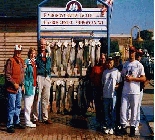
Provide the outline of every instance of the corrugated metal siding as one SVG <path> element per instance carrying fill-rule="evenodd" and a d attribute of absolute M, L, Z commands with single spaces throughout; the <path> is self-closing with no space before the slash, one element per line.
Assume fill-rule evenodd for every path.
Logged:
<path fill-rule="evenodd" d="M 33 47 L 37 48 L 37 36 L 36 27 L 37 25 L 35 20 L 26 20 L 22 19 L 18 20 L 13 19 L 11 20 L 5 20 L 0 22 L 0 73 L 3 73 L 4 67 L 5 64 L 7 59 L 13 56 L 14 50 L 14 45 L 16 44 L 20 44 L 23 46 L 22 57 L 24 60 L 27 56 L 28 48 Z"/>

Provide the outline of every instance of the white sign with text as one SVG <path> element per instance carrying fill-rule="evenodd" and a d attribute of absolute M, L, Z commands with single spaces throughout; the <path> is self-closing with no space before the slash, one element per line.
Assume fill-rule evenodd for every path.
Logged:
<path fill-rule="evenodd" d="M 57 31 L 61 30 L 64 31 L 76 31 L 74 30 L 91 31 L 95 30 L 104 31 L 102 30 L 107 31 L 107 12 L 105 15 L 101 14 L 101 8 L 83 8 L 81 12 L 68 11 L 67 12 L 65 8 L 55 8 L 45 7 L 41 7 L 40 10 L 40 30 L 43 31 L 52 31 L 50 30 Z"/>

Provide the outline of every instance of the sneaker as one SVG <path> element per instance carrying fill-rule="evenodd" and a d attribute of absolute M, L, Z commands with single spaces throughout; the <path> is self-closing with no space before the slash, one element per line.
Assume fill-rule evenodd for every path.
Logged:
<path fill-rule="evenodd" d="M 108 134 L 109 133 L 109 129 L 106 128 L 104 131 L 105 134 Z"/>
<path fill-rule="evenodd" d="M 137 126 L 135 129 L 135 135 L 140 135 L 139 128 Z"/>
<path fill-rule="evenodd" d="M 16 129 L 25 129 L 25 126 L 20 123 L 18 124 L 16 124 L 14 125 Z"/>
<path fill-rule="evenodd" d="M 42 122 L 45 124 L 51 124 L 53 123 L 49 120 L 46 120 Z"/>
<path fill-rule="evenodd" d="M 136 128 L 135 126 L 135 130 L 139 130 L 139 129 L 138 125 Z"/>
<path fill-rule="evenodd" d="M 33 121 L 33 124 L 37 124 L 35 125 L 38 126 L 40 125 L 39 122 L 40 121 Z"/>
<path fill-rule="evenodd" d="M 114 133 L 114 132 L 112 128 L 109 130 L 109 134 L 113 135 Z"/>
<path fill-rule="evenodd" d="M 7 132 L 10 133 L 15 133 L 14 127 L 12 126 L 11 126 L 7 128 Z"/>
<path fill-rule="evenodd" d="M 36 124 L 30 123 L 31 124 L 26 124 L 26 127 L 35 128 L 36 126 Z"/>

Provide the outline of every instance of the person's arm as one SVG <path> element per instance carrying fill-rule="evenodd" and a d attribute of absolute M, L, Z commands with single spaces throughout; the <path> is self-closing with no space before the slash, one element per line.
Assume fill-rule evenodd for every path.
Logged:
<path fill-rule="evenodd" d="M 12 77 L 12 61 L 11 60 L 7 60 L 6 67 L 5 76 L 7 81 L 13 84 L 15 84 L 15 82 Z"/>
<path fill-rule="evenodd" d="M 121 74 L 117 69 L 117 81 L 116 82 L 115 89 L 116 91 L 119 87 L 121 82 L 122 82 Z"/>
<path fill-rule="evenodd" d="M 146 79 L 145 75 L 141 75 L 140 77 L 134 77 L 129 75 L 127 76 L 126 77 L 126 81 L 129 82 L 133 81 L 136 82 L 145 82 L 146 80 Z"/>
<path fill-rule="evenodd" d="M 149 84 L 150 80 L 149 81 L 146 77 L 146 81 L 144 83 L 144 87 Z"/>
<path fill-rule="evenodd" d="M 133 81 L 136 82 L 145 82 L 146 80 L 146 78 L 143 65 L 141 63 L 137 66 L 139 67 L 139 71 L 137 72 L 139 72 L 139 76 L 135 77 L 131 75 L 127 75 L 126 77 L 126 81 L 129 82 Z"/>
<path fill-rule="evenodd" d="M 9 60 L 7 60 L 5 74 L 6 80 L 14 85 L 15 89 L 18 89 L 19 88 L 19 84 L 15 83 L 15 82 L 12 77 L 12 62 L 9 58 Z"/>

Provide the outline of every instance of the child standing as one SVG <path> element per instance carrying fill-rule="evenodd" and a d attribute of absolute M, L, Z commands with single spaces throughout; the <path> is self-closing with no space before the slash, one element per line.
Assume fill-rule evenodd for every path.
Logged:
<path fill-rule="evenodd" d="M 118 88 L 119 84 L 119 83 L 121 80 L 121 75 L 117 68 L 114 68 L 114 59 L 111 57 L 109 57 L 106 62 L 107 68 L 103 73 L 102 77 L 103 93 L 103 111 L 105 116 L 104 117 L 104 124 L 103 129 L 104 127 L 104 133 L 108 134 L 113 134 L 114 132 L 113 130 L 115 125 L 116 115 L 115 111 L 116 97 L 116 88 Z"/>

